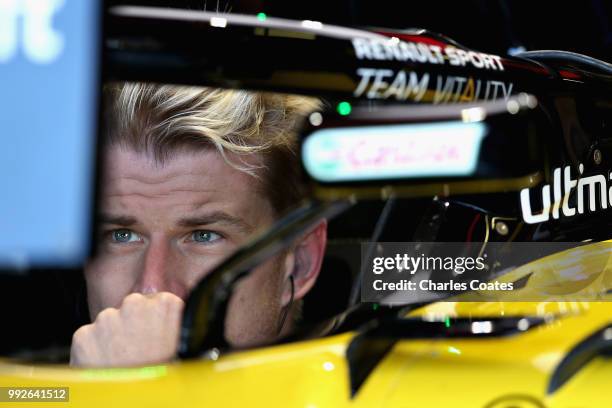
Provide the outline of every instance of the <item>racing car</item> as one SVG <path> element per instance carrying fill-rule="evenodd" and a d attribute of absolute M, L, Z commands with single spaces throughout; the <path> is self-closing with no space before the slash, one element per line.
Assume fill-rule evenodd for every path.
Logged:
<path fill-rule="evenodd" d="M 188 299 L 183 318 L 178 362 L 155 366 L 105 369 L 78 369 L 7 358 L 0 363 L 0 385 L 15 387 L 66 387 L 73 406 L 331 406 L 600 407 L 612 405 L 607 385 L 612 378 L 612 328 L 610 316 L 609 209 L 612 205 L 610 165 L 612 112 L 612 65 L 582 55 L 558 51 L 529 51 L 509 58 L 471 50 L 443 36 L 423 30 L 356 29 L 326 25 L 321 22 L 155 8 L 119 6 L 109 10 L 105 55 L 107 80 L 147 81 L 316 95 L 327 100 L 327 109 L 312 113 L 302 129 L 300 158 L 312 198 L 239 250 L 199 282 Z M 271 343 L 233 350 L 224 337 L 226 310 L 236 285 L 260 264 L 288 246 L 323 218 L 330 222 L 327 256 L 316 288 L 306 300 L 303 323 L 291 335 Z M 459 253 L 487 256 L 485 287 L 471 287 L 464 276 L 453 271 L 449 276 L 467 288 L 427 287 L 413 296 L 396 297 L 396 290 L 368 293 L 373 284 L 368 266 L 385 251 L 384 243 L 407 243 L 430 255 L 440 250 L 436 243 L 450 243 Z M 493 295 L 486 284 L 495 280 L 517 288 L 506 296 Z M 245 68 L 244 61 L 258 62 Z"/>

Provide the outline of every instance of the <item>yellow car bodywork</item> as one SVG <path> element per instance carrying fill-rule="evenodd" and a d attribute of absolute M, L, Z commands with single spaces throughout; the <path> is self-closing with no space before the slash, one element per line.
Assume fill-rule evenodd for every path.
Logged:
<path fill-rule="evenodd" d="M 509 336 L 415 340 L 399 340 L 372 371 L 356 393 L 351 393 L 350 369 L 346 351 L 357 333 L 344 333 L 323 338 L 231 353 L 214 360 L 179 361 L 159 366 L 110 369 L 76 369 L 63 366 L 35 366 L 6 360 L 0 363 L 0 387 L 69 387 L 69 402 L 48 402 L 43 406 L 106 407 L 211 407 L 289 407 L 488 407 L 492 408 L 565 407 L 612 407 L 612 358 L 594 357 L 555 392 L 546 392 L 554 371 L 566 354 L 592 334 L 609 326 L 612 320 L 612 305 L 609 294 L 600 301 L 510 302 L 437 302 L 413 311 L 410 316 L 420 316 L 427 320 L 523 316 L 547 318 L 545 324 Z M 572 251 L 567 251 L 525 265 L 512 273 L 542 272 L 532 284 L 538 287 L 552 279 L 558 271 L 554 266 L 555 262 L 572 263 Z M 599 257 L 591 274 L 584 274 L 589 283 L 578 290 L 588 290 L 606 285 L 610 276 L 606 251 L 598 243 L 587 246 Z M 559 290 L 570 290 L 560 282 Z M 15 406 L 10 403 L 0 403 L 4 406 Z M 528 284 L 524 290 L 534 290 Z"/>

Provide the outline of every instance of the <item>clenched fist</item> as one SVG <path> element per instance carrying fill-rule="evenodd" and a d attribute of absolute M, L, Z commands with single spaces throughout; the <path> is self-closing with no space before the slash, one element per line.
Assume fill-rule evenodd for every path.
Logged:
<path fill-rule="evenodd" d="M 167 362 L 175 356 L 178 345 L 180 325 L 184 303 L 180 298 L 169 292 L 163 292 L 152 295 L 131 294 L 125 297 L 119 309 L 108 308 L 101 311 L 93 323 L 81 327 L 74 333 L 72 342 L 70 364 L 74 366 L 89 367 L 110 367 L 143 365 Z"/>

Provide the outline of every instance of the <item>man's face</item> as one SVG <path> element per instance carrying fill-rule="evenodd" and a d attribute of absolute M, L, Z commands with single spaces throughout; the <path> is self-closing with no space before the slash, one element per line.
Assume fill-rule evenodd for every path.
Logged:
<path fill-rule="evenodd" d="M 173 293 L 184 299 L 197 282 L 215 266 L 256 233 L 271 225 L 274 220 L 274 213 L 270 203 L 258 188 L 258 182 L 251 176 L 229 166 L 215 150 L 176 154 L 161 165 L 145 154 L 115 147 L 109 149 L 106 155 L 101 189 L 99 250 L 96 258 L 91 261 L 85 270 L 91 319 L 108 306 L 118 308 L 126 295 L 133 292 L 149 294 L 165 291 Z M 253 337 L 251 331 L 261 330 L 263 325 L 272 328 L 282 307 L 281 302 L 283 276 L 282 263 L 277 260 L 264 265 L 242 283 L 236 305 L 230 305 L 230 309 L 242 314 L 244 319 L 229 330 L 239 336 Z"/>

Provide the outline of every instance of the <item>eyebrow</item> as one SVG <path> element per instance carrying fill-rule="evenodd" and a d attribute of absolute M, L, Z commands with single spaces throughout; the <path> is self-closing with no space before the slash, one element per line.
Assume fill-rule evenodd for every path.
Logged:
<path fill-rule="evenodd" d="M 108 214 L 103 213 L 98 215 L 97 220 L 99 223 L 108 224 L 118 225 L 126 227 L 131 226 L 138 223 L 138 221 L 135 217 L 131 216 L 122 215 Z"/>
<path fill-rule="evenodd" d="M 185 217 L 178 220 L 177 225 L 184 227 L 196 227 L 218 223 L 225 224 L 236 227 L 245 233 L 251 233 L 254 229 L 253 227 L 241 218 L 228 214 L 222 211 L 215 211 L 209 213 L 200 215 Z"/>

